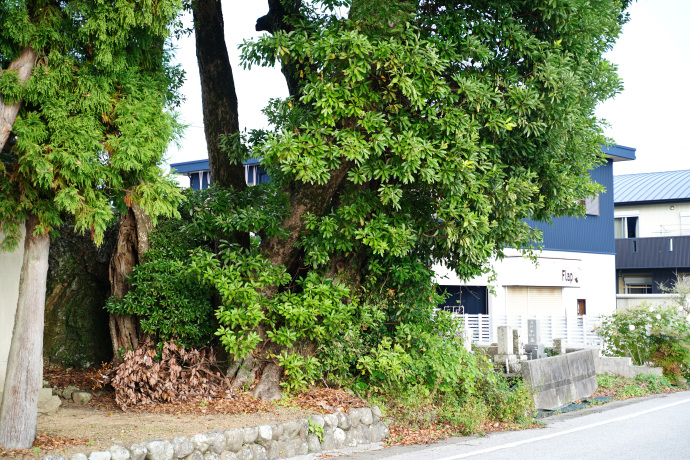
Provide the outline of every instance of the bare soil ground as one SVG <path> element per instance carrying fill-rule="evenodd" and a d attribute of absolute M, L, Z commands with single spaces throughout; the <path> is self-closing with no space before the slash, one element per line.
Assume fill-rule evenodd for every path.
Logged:
<path fill-rule="evenodd" d="M 0 457 L 28 459 L 40 458 L 46 455 L 64 455 L 68 458 L 76 453 L 86 453 L 107 450 L 110 446 L 118 444 L 126 447 L 142 441 L 158 438 L 169 440 L 178 435 L 190 437 L 198 433 L 274 423 L 304 418 L 316 413 L 324 413 L 364 406 L 364 401 L 341 390 L 315 389 L 285 401 L 269 403 L 257 400 L 246 393 L 236 393 L 230 398 L 200 398 L 184 402 L 148 405 L 128 408 L 125 412 L 116 404 L 114 392 L 93 389 L 98 386 L 94 379 L 99 370 L 86 370 L 45 368 L 44 375 L 54 389 L 60 390 L 70 386 L 92 391 L 95 395 L 87 404 L 78 404 L 65 399 L 55 415 L 42 415 L 38 417 L 38 435 L 32 449 L 8 451 L 0 447 Z"/>

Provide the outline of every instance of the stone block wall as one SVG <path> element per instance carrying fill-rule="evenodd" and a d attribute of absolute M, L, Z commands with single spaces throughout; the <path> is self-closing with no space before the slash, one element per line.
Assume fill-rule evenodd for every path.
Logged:
<path fill-rule="evenodd" d="M 381 420 L 381 412 L 377 406 L 370 408 L 361 408 L 351 409 L 348 413 L 340 412 L 324 415 L 314 415 L 309 418 L 285 422 L 272 425 L 265 425 L 196 434 L 190 438 L 178 436 L 170 440 L 155 439 L 135 444 L 127 448 L 118 445 L 110 447 L 108 451 L 72 455 L 71 460 L 169 460 L 178 459 L 201 460 L 273 460 L 361 445 L 379 442 L 389 436 L 388 426 Z M 63 456 L 44 456 L 42 460 L 68 460 Z"/>

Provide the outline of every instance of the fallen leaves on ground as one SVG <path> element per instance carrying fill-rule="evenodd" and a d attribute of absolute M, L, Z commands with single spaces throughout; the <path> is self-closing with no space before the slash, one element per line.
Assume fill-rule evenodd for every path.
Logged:
<path fill-rule="evenodd" d="M 0 456 L 6 456 L 15 457 L 27 455 L 33 455 L 42 451 L 58 449 L 79 445 L 87 445 L 89 440 L 83 440 L 50 435 L 42 433 L 38 433 L 31 449 L 25 449 L 5 450 L 0 445 Z"/>
<path fill-rule="evenodd" d="M 293 399 L 301 407 L 327 413 L 331 413 L 337 411 L 347 412 L 353 408 L 360 408 L 366 406 L 366 402 L 360 398 L 352 394 L 340 389 L 322 388 L 315 388 L 299 394 Z"/>

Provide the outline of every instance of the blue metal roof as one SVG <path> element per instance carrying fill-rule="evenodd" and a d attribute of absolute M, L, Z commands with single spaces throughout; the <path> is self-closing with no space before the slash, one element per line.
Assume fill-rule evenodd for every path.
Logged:
<path fill-rule="evenodd" d="M 615 204 L 628 204 L 644 202 L 683 201 L 690 201 L 690 170 L 673 171 L 632 174 L 614 176 L 614 198 Z"/>
<path fill-rule="evenodd" d="M 205 171 L 210 171 L 209 160 L 207 159 L 202 160 L 197 160 L 185 162 L 178 163 L 174 163 L 170 164 L 171 170 L 174 173 L 182 174 L 183 173 Z M 252 158 L 247 161 L 243 162 L 243 165 L 252 165 L 259 164 L 261 159 L 256 159 Z"/>
<path fill-rule="evenodd" d="M 635 157 L 636 149 L 634 148 L 620 145 L 616 144 L 611 146 L 602 146 L 601 149 L 611 160 L 615 162 L 620 161 L 626 161 L 635 160 L 636 156 Z"/>
<path fill-rule="evenodd" d="M 203 160 L 198 160 L 178 163 L 174 163 L 170 164 L 171 172 L 176 173 L 185 173 L 202 171 L 206 171 L 210 170 L 208 158 Z"/>

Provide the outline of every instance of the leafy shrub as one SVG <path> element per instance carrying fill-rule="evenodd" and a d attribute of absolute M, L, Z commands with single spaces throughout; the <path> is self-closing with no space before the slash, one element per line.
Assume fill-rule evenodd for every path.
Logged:
<path fill-rule="evenodd" d="M 632 358 L 634 365 L 651 364 L 659 366 L 663 368 L 664 375 L 673 381 L 677 381 L 688 374 L 690 370 L 690 317 L 686 317 L 683 308 L 679 306 L 654 306 L 644 302 L 637 306 L 618 311 L 603 319 L 602 324 L 596 331 L 602 338 L 604 342 L 604 354 L 611 356 L 627 356 Z"/>

